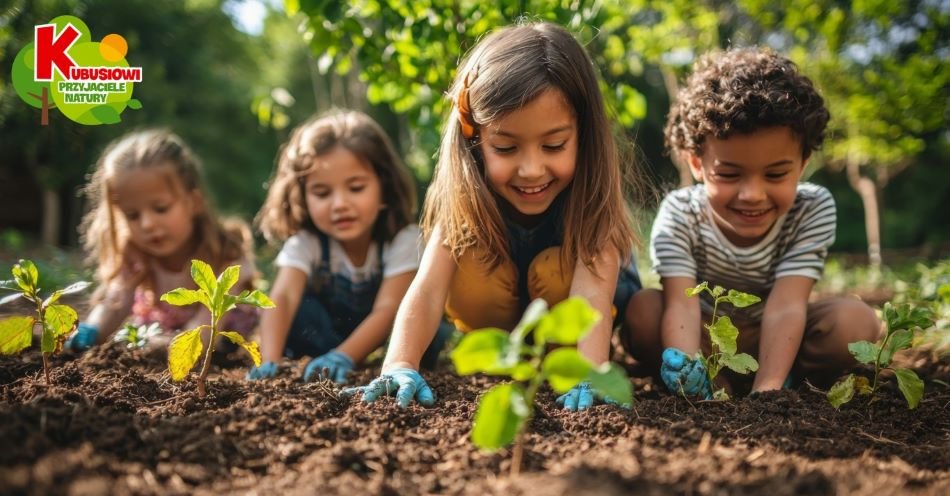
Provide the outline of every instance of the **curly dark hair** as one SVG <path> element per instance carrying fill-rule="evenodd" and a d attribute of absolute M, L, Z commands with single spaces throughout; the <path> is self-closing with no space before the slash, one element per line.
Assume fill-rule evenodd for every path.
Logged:
<path fill-rule="evenodd" d="M 788 126 L 801 140 L 803 158 L 808 158 L 812 152 L 821 146 L 829 116 L 825 103 L 810 79 L 800 73 L 793 62 L 769 49 L 753 47 L 708 53 L 700 58 L 670 111 L 665 129 L 667 146 L 674 152 L 688 152 L 698 155 L 702 154 L 702 147 L 707 135 L 726 140 L 732 133 L 750 133 L 758 129 L 776 126 Z"/>

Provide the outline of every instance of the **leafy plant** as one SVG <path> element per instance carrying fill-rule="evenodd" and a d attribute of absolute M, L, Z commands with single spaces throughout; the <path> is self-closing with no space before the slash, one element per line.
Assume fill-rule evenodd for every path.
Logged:
<path fill-rule="evenodd" d="M 870 403 L 878 399 L 875 395 L 880 385 L 882 372 L 888 370 L 893 371 L 898 383 L 898 387 L 905 398 L 910 410 L 917 407 L 923 395 L 924 382 L 910 369 L 891 367 L 893 357 L 896 352 L 913 347 L 914 334 L 933 325 L 933 311 L 927 307 L 916 307 L 907 303 L 896 307 L 885 302 L 883 313 L 886 326 L 886 333 L 879 345 L 866 341 L 859 341 L 848 345 L 849 350 L 858 362 L 865 364 L 873 364 L 875 369 L 872 383 L 864 377 L 851 374 L 834 384 L 827 394 L 828 400 L 836 409 L 853 399 L 855 392 L 870 396 Z"/>
<path fill-rule="evenodd" d="M 121 343 L 126 343 L 127 348 L 132 349 L 142 348 L 147 345 L 150 340 L 162 334 L 162 330 L 158 323 L 151 323 L 153 324 L 137 326 L 133 324 L 127 324 L 114 335 L 113 341 Z"/>
<path fill-rule="evenodd" d="M 512 473 L 518 473 L 522 453 L 521 432 L 534 413 L 536 392 L 546 380 L 556 393 L 565 393 L 583 381 L 589 381 L 596 394 L 609 398 L 621 404 L 633 403 L 632 386 L 622 368 L 610 361 L 597 368 L 581 355 L 574 345 L 586 335 L 601 317 L 582 297 L 571 297 L 556 305 L 549 312 L 547 304 L 543 299 L 537 299 L 528 306 L 520 322 L 510 333 L 498 328 L 479 329 L 465 334 L 451 354 L 451 358 L 460 376 L 481 373 L 510 377 L 514 382 L 494 386 L 480 399 L 471 435 L 473 443 L 482 449 L 493 450 L 508 445 L 517 439 L 512 462 Z M 549 344 L 566 345 L 547 353 Z M 529 344 L 525 341 L 532 332 L 533 342 Z"/>
<path fill-rule="evenodd" d="M 712 351 L 708 357 L 703 356 L 701 352 L 697 352 L 696 359 L 700 360 L 705 367 L 710 384 L 714 384 L 714 379 L 724 366 L 740 374 L 745 374 L 756 371 L 759 363 L 750 355 L 745 353 L 737 353 L 737 340 L 739 331 L 728 316 L 717 316 L 719 303 L 727 302 L 738 308 L 744 308 L 762 301 L 758 296 L 737 291 L 731 289 L 727 291 L 721 286 L 710 288 L 705 281 L 700 284 L 686 290 L 686 295 L 691 298 L 705 292 L 713 298 L 713 307 L 711 320 L 710 324 L 704 324 L 704 328 L 709 332 Z M 713 393 L 714 400 L 729 400 L 728 394 L 723 387 Z"/>
<path fill-rule="evenodd" d="M 60 352 L 67 337 L 75 328 L 78 318 L 76 311 L 69 306 L 58 302 L 62 296 L 82 291 L 90 285 L 86 281 L 74 283 L 63 289 L 55 290 L 46 300 L 41 297 L 39 283 L 40 275 L 34 263 L 29 260 L 20 260 L 11 270 L 14 279 L 10 280 L 0 281 L 0 289 L 14 292 L 0 300 L 1 305 L 23 297 L 34 305 L 33 315 L 11 317 L 0 322 L 0 354 L 15 354 L 32 345 L 34 327 L 38 325 L 42 327 L 41 347 L 46 383 L 50 384 L 48 357 L 52 354 Z"/>
<path fill-rule="evenodd" d="M 261 365 L 261 356 L 257 342 L 247 341 L 237 331 L 217 330 L 220 319 L 238 304 L 246 304 L 261 308 L 273 308 L 274 304 L 269 298 L 258 290 L 244 291 L 237 295 L 230 295 L 229 291 L 239 279 L 240 266 L 229 266 L 216 279 L 213 271 L 209 265 L 199 260 L 192 260 L 191 271 L 192 278 L 198 286 L 197 290 L 177 288 L 162 295 L 161 300 L 177 306 L 184 306 L 201 302 L 211 313 L 211 325 L 201 325 L 196 328 L 182 332 L 172 340 L 169 350 L 169 370 L 174 381 L 180 381 L 185 378 L 200 358 L 203 346 L 201 331 L 206 328 L 211 331 L 207 349 L 197 385 L 200 399 L 206 397 L 205 380 L 210 369 L 210 364 L 216 338 L 220 335 L 248 351 L 256 367 Z"/>

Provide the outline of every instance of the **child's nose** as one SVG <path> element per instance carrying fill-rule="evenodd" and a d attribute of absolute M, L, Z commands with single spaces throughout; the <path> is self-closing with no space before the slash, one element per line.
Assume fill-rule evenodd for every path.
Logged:
<path fill-rule="evenodd" d="M 544 158 L 542 154 L 529 152 L 525 154 L 519 165 L 518 172 L 519 177 L 526 179 L 535 179 L 543 177 L 545 172 L 546 167 L 544 163 Z"/>
<path fill-rule="evenodd" d="M 750 179 L 742 182 L 739 191 L 739 199 L 751 203 L 763 200 L 766 198 L 765 189 L 764 185 L 759 181 L 754 179 Z"/>

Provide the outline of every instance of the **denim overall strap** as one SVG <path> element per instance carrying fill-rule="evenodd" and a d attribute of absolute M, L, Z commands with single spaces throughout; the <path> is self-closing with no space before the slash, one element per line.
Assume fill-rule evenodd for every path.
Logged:
<path fill-rule="evenodd" d="M 383 271 L 385 267 L 383 261 L 383 244 L 378 242 L 378 257 L 380 265 L 380 272 L 367 281 L 356 283 L 339 274 L 330 273 L 330 245 L 328 236 L 320 232 L 322 255 L 321 263 L 318 270 L 324 272 L 320 274 L 327 283 L 323 285 L 317 295 L 319 300 L 329 312 L 333 325 L 333 331 L 341 338 L 345 338 L 368 316 L 372 309 L 383 278 Z"/>

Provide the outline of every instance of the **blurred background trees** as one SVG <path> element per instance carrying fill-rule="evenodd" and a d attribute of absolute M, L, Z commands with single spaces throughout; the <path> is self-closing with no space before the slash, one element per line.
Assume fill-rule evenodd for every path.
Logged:
<path fill-rule="evenodd" d="M 76 245 L 76 228 L 84 208 L 78 192 L 105 143 L 127 132 L 145 126 L 166 126 L 181 134 L 204 159 L 208 184 L 221 210 L 251 219 L 262 202 L 277 150 L 292 128 L 313 114 L 337 106 L 367 110 L 393 135 L 423 189 L 431 174 L 447 101 L 443 98 L 459 60 L 482 35 L 523 18 L 554 21 L 567 27 L 586 45 L 601 73 L 603 89 L 620 131 L 638 146 L 644 170 L 664 191 L 691 180 L 663 150 L 662 129 L 669 103 L 696 57 L 709 49 L 765 44 L 793 58 L 824 92 L 833 116 L 827 143 L 808 168 L 811 179 L 831 188 L 839 205 L 838 251 L 867 251 L 869 262 L 879 263 L 881 249 L 922 248 L 926 255 L 947 255 L 950 225 L 942 200 L 950 194 L 947 59 L 950 55 L 950 2 L 943 0 L 792 0 L 788 2 L 690 0 L 535 0 L 486 2 L 469 0 L 364 0 L 352 2 L 329 0 L 171 0 L 13 0 L 0 8 L 0 229 L 11 229 L 61 245 Z M 89 25 L 95 38 L 118 32 L 129 41 L 128 61 L 144 68 L 144 81 L 134 87 L 143 110 L 123 113 L 123 123 L 110 126 L 82 127 L 51 111 L 49 126 L 40 128 L 38 111 L 19 101 L 9 83 L 10 67 L 18 50 L 32 39 L 33 26 L 62 14 L 77 15 Z M 648 195 L 641 207 L 655 207 Z"/>

